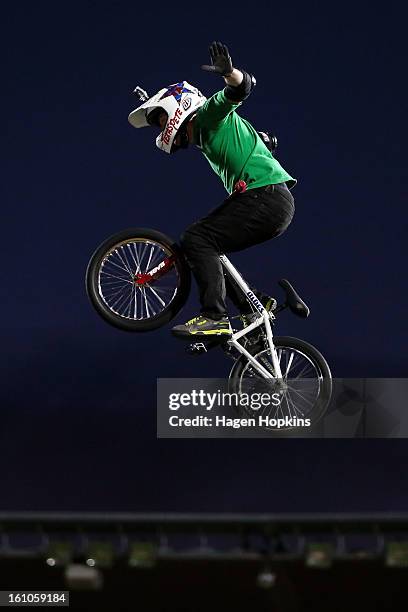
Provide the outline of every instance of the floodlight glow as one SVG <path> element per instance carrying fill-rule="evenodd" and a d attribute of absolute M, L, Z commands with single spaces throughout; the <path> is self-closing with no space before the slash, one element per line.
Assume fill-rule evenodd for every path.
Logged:
<path fill-rule="evenodd" d="M 157 546 L 151 543 L 145 543 L 141 542 L 132 544 L 130 548 L 129 559 L 129 565 L 132 567 L 150 568 L 153 567 L 156 561 L 157 551 Z"/>
<path fill-rule="evenodd" d="M 385 563 L 387 567 L 390 567 L 404 568 L 408 567 L 408 542 L 389 542 L 386 544 Z"/>
<path fill-rule="evenodd" d="M 46 562 L 50 567 L 57 566 L 63 566 L 68 564 L 72 560 L 73 552 L 73 545 L 69 542 L 62 542 L 54 541 L 56 542 L 51 542 L 47 549 L 46 554 Z"/>
<path fill-rule="evenodd" d="M 109 568 L 113 565 L 114 557 L 114 547 L 112 543 L 106 542 L 94 542 L 89 544 L 87 548 L 87 558 L 86 563 L 90 568 L 95 566 L 103 568 Z"/>
<path fill-rule="evenodd" d="M 307 550 L 305 562 L 307 567 L 316 568 L 327 568 L 331 567 L 332 563 L 333 555 L 333 548 L 332 544 L 328 543 L 310 543 L 307 548 Z"/>

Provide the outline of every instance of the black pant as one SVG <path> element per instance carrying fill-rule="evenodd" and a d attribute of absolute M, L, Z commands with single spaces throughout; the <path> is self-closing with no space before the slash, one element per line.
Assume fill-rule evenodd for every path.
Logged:
<path fill-rule="evenodd" d="M 251 310 L 245 298 L 229 275 L 225 275 L 218 254 L 240 251 L 278 236 L 286 230 L 294 215 L 294 199 L 285 183 L 246 190 L 228 197 L 221 205 L 214 209 L 205 217 L 189 226 L 181 237 L 181 244 L 198 285 L 202 314 L 213 319 L 219 319 L 227 314 L 225 301 L 227 294 L 241 312 L 250 312 Z"/>

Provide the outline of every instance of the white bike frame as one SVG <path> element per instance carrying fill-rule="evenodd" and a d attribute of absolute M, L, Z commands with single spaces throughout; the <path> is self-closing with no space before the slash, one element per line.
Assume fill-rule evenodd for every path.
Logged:
<path fill-rule="evenodd" d="M 282 379 L 282 374 L 276 349 L 273 340 L 271 321 L 275 319 L 274 315 L 268 312 L 249 287 L 241 275 L 226 256 L 225 254 L 220 254 L 221 263 L 245 295 L 247 299 L 254 308 L 259 314 L 257 320 L 246 327 L 242 330 L 237 332 L 228 340 L 228 344 L 234 346 L 240 353 L 244 355 L 257 371 L 266 379 Z M 266 334 L 272 360 L 274 375 L 269 371 L 252 356 L 238 341 L 242 337 L 246 335 L 261 325 L 265 325 Z"/>

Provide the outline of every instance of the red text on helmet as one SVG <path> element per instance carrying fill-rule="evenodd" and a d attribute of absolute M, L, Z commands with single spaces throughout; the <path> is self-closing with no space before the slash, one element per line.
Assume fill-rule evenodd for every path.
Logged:
<path fill-rule="evenodd" d="M 168 121 L 166 129 L 163 133 L 162 137 L 162 141 L 166 144 L 169 144 L 171 135 L 174 130 L 179 124 L 183 114 L 181 110 L 178 108 L 175 112 L 174 116 Z"/>

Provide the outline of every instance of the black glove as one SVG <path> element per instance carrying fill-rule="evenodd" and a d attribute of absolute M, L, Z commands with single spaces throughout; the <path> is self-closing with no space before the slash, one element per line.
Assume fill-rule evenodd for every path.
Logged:
<path fill-rule="evenodd" d="M 201 67 L 203 70 L 219 74 L 223 76 L 228 76 L 232 73 L 233 69 L 232 61 L 227 47 L 220 42 L 214 42 L 209 46 L 210 57 L 213 65 L 202 65 Z"/>

